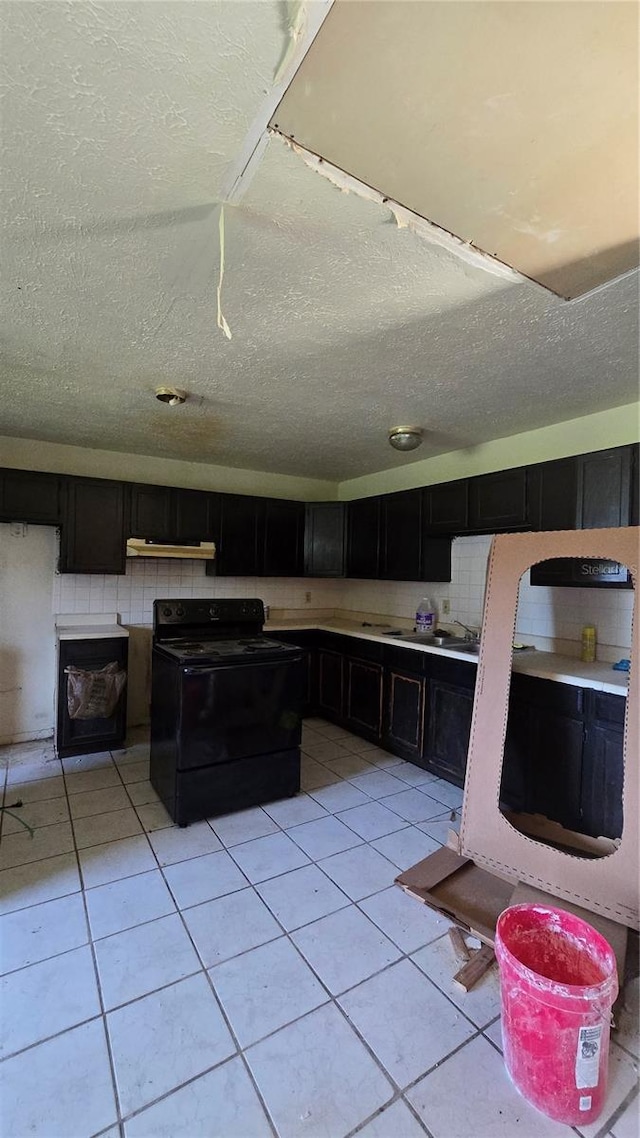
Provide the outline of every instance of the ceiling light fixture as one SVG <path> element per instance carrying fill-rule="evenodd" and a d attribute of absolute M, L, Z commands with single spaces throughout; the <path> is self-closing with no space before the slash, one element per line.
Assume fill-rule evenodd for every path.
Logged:
<path fill-rule="evenodd" d="M 186 392 L 169 387 L 158 387 L 155 393 L 156 399 L 163 403 L 173 406 L 181 405 L 185 403 L 187 396 Z"/>
<path fill-rule="evenodd" d="M 406 452 L 411 451 L 420 446 L 423 440 L 423 429 L 415 426 L 397 426 L 389 430 L 389 442 L 391 446 L 400 451 Z"/>

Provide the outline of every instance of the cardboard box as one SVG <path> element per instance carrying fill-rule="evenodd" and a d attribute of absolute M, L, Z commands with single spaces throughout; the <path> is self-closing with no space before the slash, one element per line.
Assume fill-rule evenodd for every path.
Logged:
<path fill-rule="evenodd" d="M 585 531 L 511 534 L 494 538 L 488 569 L 484 618 L 467 767 L 460 835 L 460 853 L 493 874 L 526 882 L 544 892 L 634 928 L 639 928 L 639 831 L 640 801 L 638 645 L 639 632 L 635 606 L 632 633 L 631 667 L 624 736 L 623 834 L 615 849 L 603 848 L 604 856 L 560 848 L 561 844 L 571 845 L 570 834 L 565 843 L 547 844 L 544 837 L 521 833 L 500 811 L 499 798 L 512 662 L 512 649 L 520 577 L 533 564 L 553 557 L 604 558 L 625 563 L 637 583 L 640 546 L 640 529 L 628 528 Z"/>

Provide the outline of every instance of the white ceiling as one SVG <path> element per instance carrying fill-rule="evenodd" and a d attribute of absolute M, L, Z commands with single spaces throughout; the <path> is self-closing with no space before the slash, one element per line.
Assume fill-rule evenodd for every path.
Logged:
<path fill-rule="evenodd" d="M 338 191 L 277 140 L 271 142 L 241 202 L 226 209 L 226 268 L 222 306 L 234 337 L 228 342 L 215 325 L 218 266 L 218 194 L 269 89 L 286 44 L 282 5 L 270 1 L 240 3 L 199 0 L 181 3 L 1 4 L 6 95 L 2 136 L 3 242 L 0 434 L 337 480 L 411 461 L 390 451 L 385 431 L 397 422 L 420 422 L 431 432 L 416 459 L 631 402 L 637 395 L 637 277 L 628 278 L 569 305 L 530 283 L 511 283 L 470 265 L 395 223 L 384 207 Z M 152 393 L 159 383 L 183 387 L 191 398 L 175 411 L 156 403 Z"/>

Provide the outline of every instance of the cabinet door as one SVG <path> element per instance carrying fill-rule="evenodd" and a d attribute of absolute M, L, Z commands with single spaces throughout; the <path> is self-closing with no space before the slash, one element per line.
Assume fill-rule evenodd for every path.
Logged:
<path fill-rule="evenodd" d="M 379 578 L 380 548 L 380 498 L 366 498 L 357 501 L 349 502 L 347 508 L 348 541 L 347 548 L 347 576 L 351 578 L 372 579 Z"/>
<path fill-rule="evenodd" d="M 130 532 L 127 536 L 152 539 L 159 541 L 175 541 L 174 526 L 172 488 L 137 484 L 131 487 L 131 509 Z"/>
<path fill-rule="evenodd" d="M 464 479 L 453 482 L 427 487 L 423 490 L 423 523 L 425 532 L 435 534 L 458 535 L 466 532 L 468 528 L 469 479 Z"/>
<path fill-rule="evenodd" d="M 632 447 L 628 446 L 581 456 L 578 461 L 578 500 L 577 527 L 585 529 L 629 526 L 631 519 L 631 491 Z"/>
<path fill-rule="evenodd" d="M 421 765 L 423 746 L 425 680 L 422 676 L 401 672 L 389 667 L 385 672 L 384 722 L 383 745 L 393 752 Z"/>
<path fill-rule="evenodd" d="M 174 537 L 177 542 L 204 541 L 211 539 L 210 511 L 211 500 L 216 496 L 206 492 L 181 489 L 174 489 Z"/>
<path fill-rule="evenodd" d="M 431 678 L 428 684 L 428 718 L 426 766 L 435 773 L 460 786 L 464 784 L 474 696 L 473 689 L 463 688 L 443 680 Z"/>
<path fill-rule="evenodd" d="M 9 521 L 16 521 L 32 524 L 45 524 L 56 525 L 60 523 L 62 514 L 61 492 L 63 480 L 60 475 L 7 469 L 0 472 L 0 518 Z"/>
<path fill-rule="evenodd" d="M 263 501 L 249 496 L 231 495 L 221 495 L 221 511 L 216 559 L 213 565 L 218 575 L 236 576 L 253 576 L 260 575 L 262 571 L 262 558 L 259 553 L 258 544 L 258 532 L 259 512 L 263 507 Z"/>
<path fill-rule="evenodd" d="M 529 519 L 533 529 L 539 531 L 567 530 L 576 528 L 577 510 L 578 460 L 574 457 L 543 463 L 528 468 L 527 474 L 529 503 Z"/>
<path fill-rule="evenodd" d="M 67 488 L 61 537 L 60 572 L 68 573 L 124 574 L 126 562 L 125 505 L 128 486 L 123 483 L 103 480 L 69 479 Z"/>
<path fill-rule="evenodd" d="M 318 653 L 318 706 L 320 713 L 324 714 L 333 719 L 341 720 L 343 713 L 343 659 L 342 655 L 322 649 Z"/>
<path fill-rule="evenodd" d="M 421 567 L 421 510 L 422 494 L 420 490 L 410 490 L 399 493 L 384 496 L 381 501 L 381 529 L 382 539 L 381 574 L 383 578 L 394 580 L 419 580 Z"/>
<path fill-rule="evenodd" d="M 111 662 L 117 662 L 120 670 L 127 670 L 128 640 L 124 637 L 97 640 L 61 641 L 59 653 L 58 670 L 56 748 L 59 757 L 102 751 L 122 745 L 126 734 L 126 686 L 111 716 L 91 719 L 71 719 L 68 714 L 67 697 L 67 679 L 65 668 L 70 665 L 89 671 L 98 671 Z"/>
<path fill-rule="evenodd" d="M 529 771 L 531 740 L 531 706 L 519 690 L 519 677 L 512 674 L 500 791 L 500 803 L 508 809 L 520 812 L 529 811 Z"/>
<path fill-rule="evenodd" d="M 595 837 L 601 836 L 614 839 L 621 837 L 623 826 L 623 781 L 624 767 L 623 746 L 624 736 L 622 731 L 616 730 L 607 724 L 596 722 L 588 726 L 585 740 L 583 774 L 581 792 L 581 831 Z M 630 824 L 637 824 L 637 819 L 632 819 Z"/>
<path fill-rule="evenodd" d="M 382 713 L 382 666 L 355 659 L 346 659 L 346 700 L 345 713 L 347 724 L 360 734 L 378 743 L 381 735 Z"/>
<path fill-rule="evenodd" d="M 469 499 L 469 530 L 474 531 L 494 532 L 524 528 L 528 525 L 527 514 L 526 471 L 524 467 L 470 478 Z"/>
<path fill-rule="evenodd" d="M 572 830 L 581 831 L 581 790 L 583 747 L 583 722 L 550 708 L 535 707 L 532 711 L 530 721 L 529 797 L 528 810 L 534 814 L 538 813 Z"/>
<path fill-rule="evenodd" d="M 279 500 L 267 500 L 264 504 L 264 562 L 263 571 L 265 575 L 289 577 L 302 575 L 303 563 L 304 503 Z"/>
<path fill-rule="evenodd" d="M 305 522 L 305 561 L 304 574 L 313 577 L 343 577 L 345 570 L 345 505 L 341 503 L 308 503 L 306 507 Z"/>

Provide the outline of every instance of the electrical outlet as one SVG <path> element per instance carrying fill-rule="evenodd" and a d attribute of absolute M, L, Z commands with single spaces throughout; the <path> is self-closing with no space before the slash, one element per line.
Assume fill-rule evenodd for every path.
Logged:
<path fill-rule="evenodd" d="M 311 602 L 311 592 L 306 590 L 305 595 L 305 600 L 306 604 Z"/>
<path fill-rule="evenodd" d="M 441 606 L 442 616 L 449 616 L 451 610 L 450 599 L 445 597 L 442 601 Z"/>

